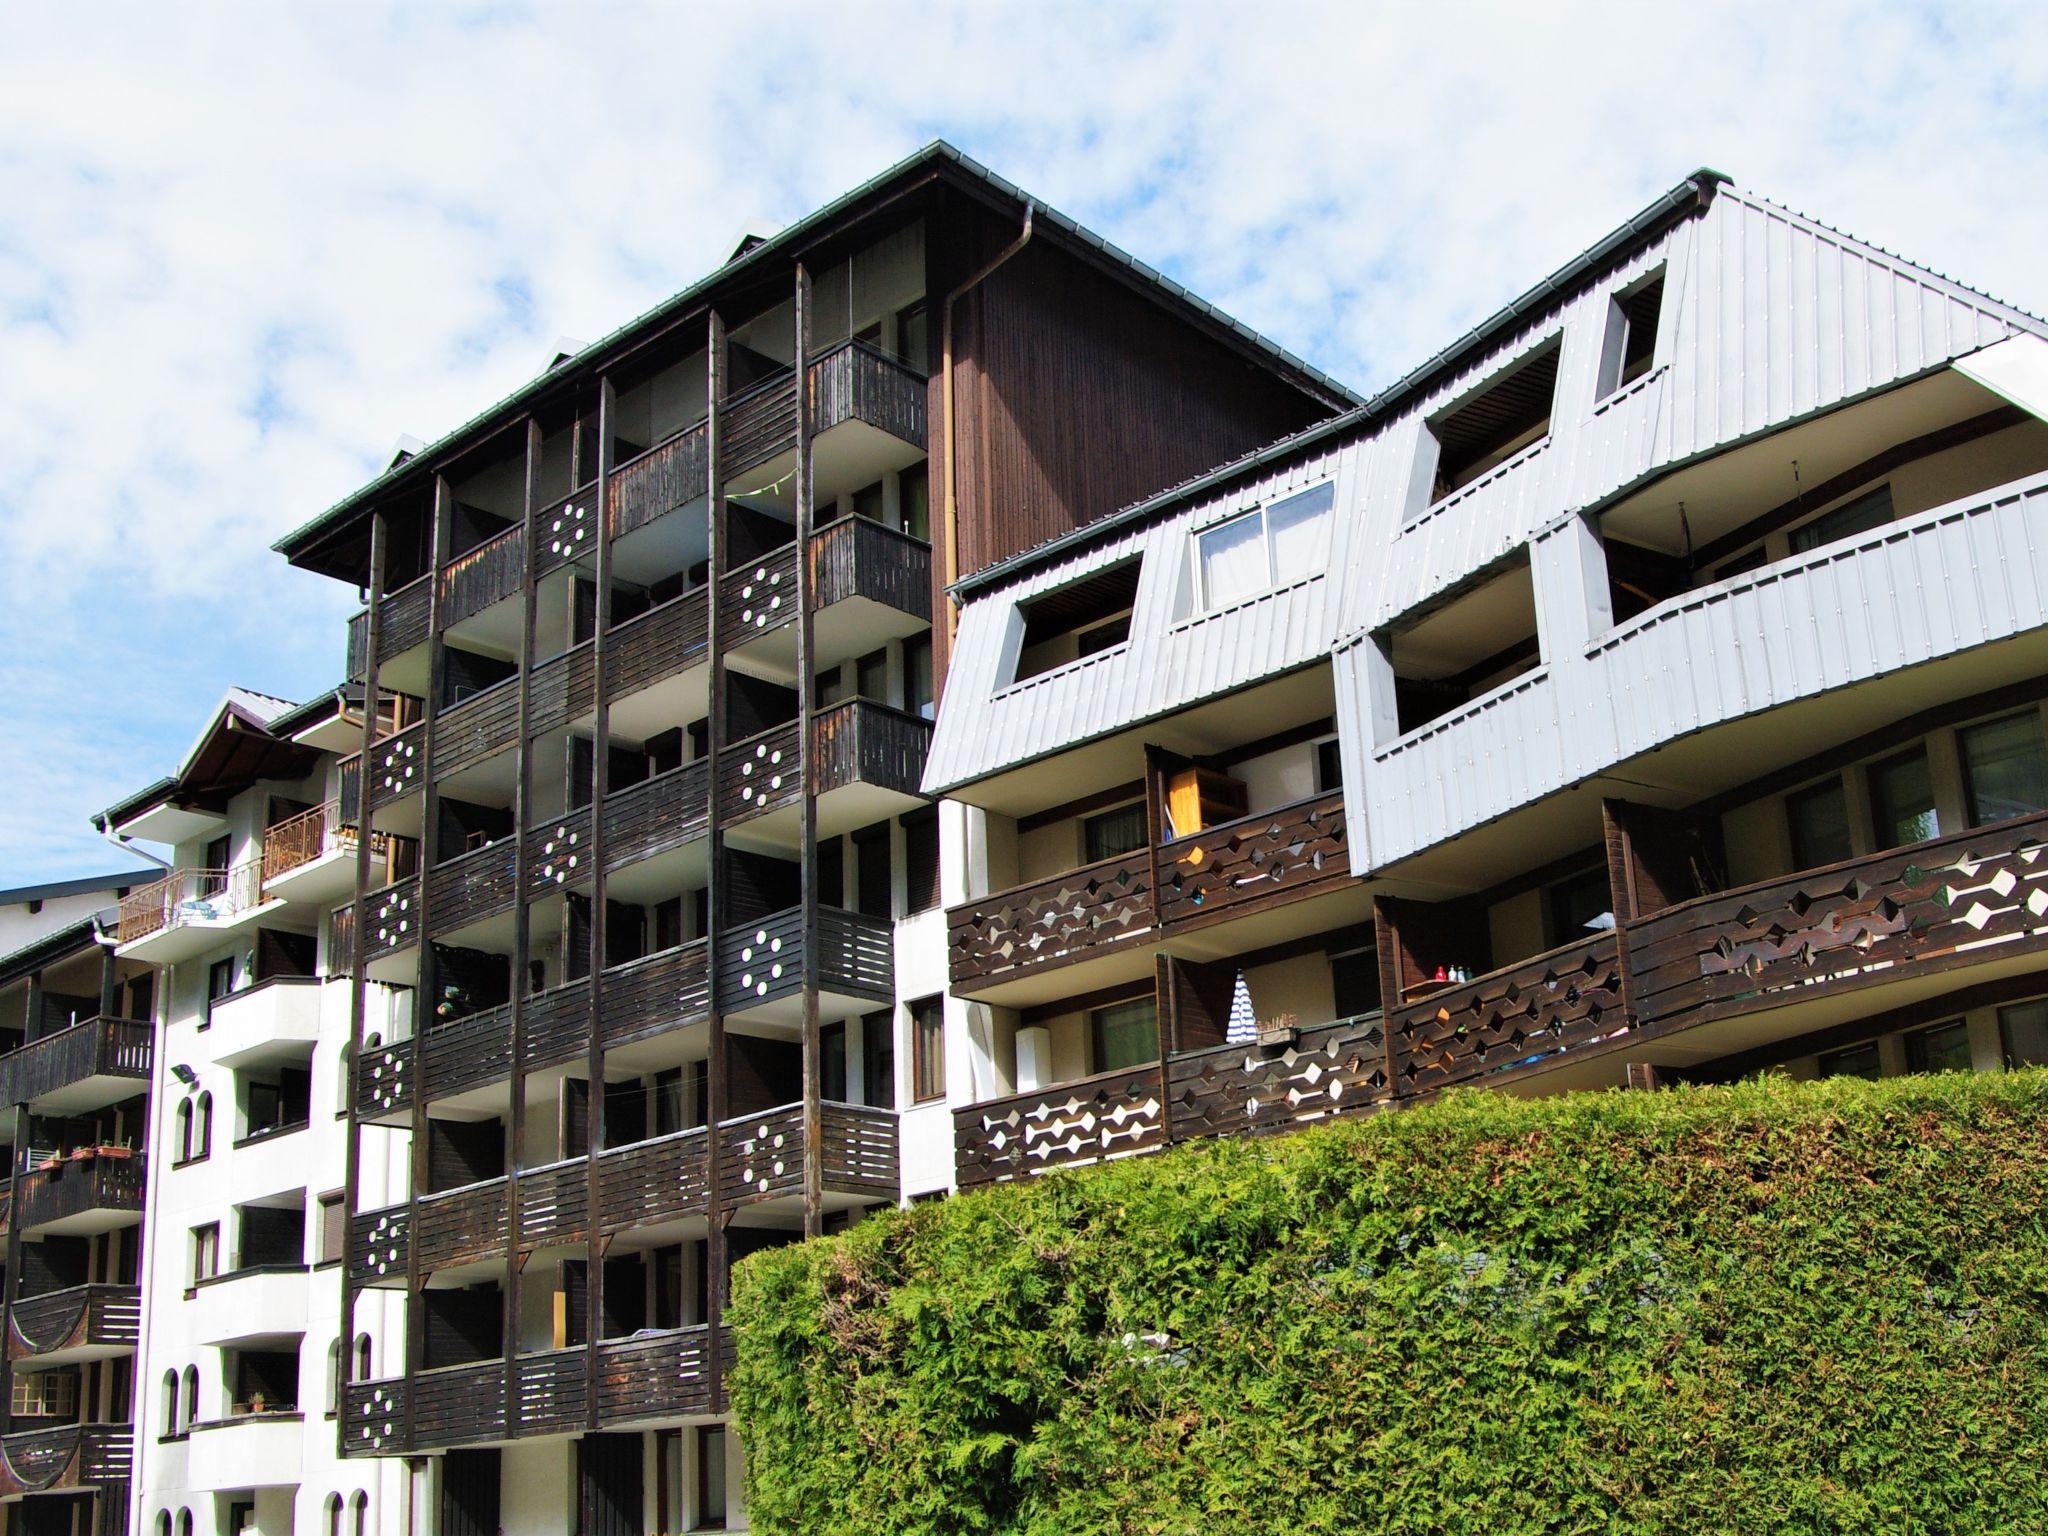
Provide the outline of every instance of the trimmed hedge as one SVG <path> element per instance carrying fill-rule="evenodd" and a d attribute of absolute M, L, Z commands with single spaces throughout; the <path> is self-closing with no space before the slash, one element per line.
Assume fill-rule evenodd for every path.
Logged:
<path fill-rule="evenodd" d="M 1550 1532 L 2042 1532 L 2048 1515 L 2048 1072 L 1744 1086 L 1522 1101 L 1486 1093 L 1271 1140 L 1194 1146 L 893 1212 L 833 1239 L 759 1253 L 741 1264 L 729 1317 L 738 1337 L 732 1384 L 754 1530 L 770 1533 L 889 1533 Z"/>

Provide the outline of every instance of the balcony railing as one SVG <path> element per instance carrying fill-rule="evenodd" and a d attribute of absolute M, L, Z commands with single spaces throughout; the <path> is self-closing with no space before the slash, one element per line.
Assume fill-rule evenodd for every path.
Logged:
<path fill-rule="evenodd" d="M 510 908 L 514 901 L 516 840 L 509 836 L 471 850 L 434 867 L 425 878 L 425 908 L 432 931 L 440 936 Z"/>
<path fill-rule="evenodd" d="M 128 1484 L 132 1469 L 132 1425 L 73 1424 L 26 1430 L 0 1437 L 0 1497 Z"/>
<path fill-rule="evenodd" d="M 22 1360 L 85 1347 L 120 1350 L 135 1348 L 139 1339 L 140 1293 L 137 1285 L 86 1284 L 15 1300 L 11 1315 L 12 1335 L 8 1341 L 8 1359 Z"/>
<path fill-rule="evenodd" d="M 0 1103 L 34 1105 L 46 1096 L 101 1078 L 117 1080 L 116 1091 L 121 1091 L 120 1085 L 147 1083 L 153 1060 L 154 1029 L 149 1023 L 115 1018 L 93 1018 L 29 1043 L 0 1059 Z M 80 1104 L 76 1110 L 94 1107 Z"/>
<path fill-rule="evenodd" d="M 811 362 L 808 370 L 813 430 L 820 435 L 849 420 L 859 420 L 918 448 L 925 447 L 928 383 L 924 376 L 864 341 L 850 340 Z"/>
<path fill-rule="evenodd" d="M 870 700 L 856 698 L 824 709 L 812 715 L 812 752 L 817 792 L 821 795 L 859 782 L 910 796 L 920 796 L 922 776 L 931 741 L 933 723 L 920 716 Z"/>
<path fill-rule="evenodd" d="M 380 648 L 385 660 L 399 655 L 426 641 L 433 582 L 430 575 L 422 575 L 401 588 L 386 594 L 382 601 Z M 352 617 L 349 624 L 347 648 L 347 672 L 351 681 L 364 677 L 367 671 L 368 613 L 367 608 Z"/>
<path fill-rule="evenodd" d="M 121 898 L 118 911 L 117 942 L 125 944 L 189 924 L 227 919 L 260 904 L 263 863 L 259 856 L 227 869 L 186 868 L 178 870 Z"/>
<path fill-rule="evenodd" d="M 948 911 L 950 974 L 956 986 L 1002 981 L 1033 971 L 1094 957 L 1153 935 L 1155 916 L 1149 852 L 1141 849 L 992 894 Z"/>
<path fill-rule="evenodd" d="M 720 414 L 721 448 L 724 470 L 728 475 L 740 473 L 791 449 L 796 442 L 798 406 L 795 369 L 788 366 L 729 397 Z"/>
<path fill-rule="evenodd" d="M 145 1186 L 145 1158 L 122 1147 L 90 1147 L 63 1158 L 46 1158 L 20 1172 L 16 1186 L 14 1218 L 19 1231 L 26 1234 L 97 1213 L 136 1214 L 142 1210 Z"/>
<path fill-rule="evenodd" d="M 540 510 L 534 518 L 532 562 L 536 580 L 566 565 L 594 557 L 597 545 L 599 488 L 593 479 Z"/>
<path fill-rule="evenodd" d="M 801 908 L 791 908 L 719 935 L 717 986 L 720 1008 L 735 1013 L 790 997 L 800 990 L 802 975 L 803 916 Z M 820 990 L 885 1002 L 894 999 L 894 937 L 891 923 L 831 906 L 818 909 L 816 972 Z"/>
<path fill-rule="evenodd" d="M 521 591 L 526 553 L 522 527 L 516 523 L 448 562 L 440 573 L 439 622 L 444 630 Z"/>
<path fill-rule="evenodd" d="M 355 850 L 357 842 L 356 826 L 341 819 L 341 802 L 338 797 L 267 828 L 263 837 L 262 880 L 266 884 L 331 852 Z M 386 840 L 382 834 L 372 834 L 373 853 L 383 854 Z"/>
<path fill-rule="evenodd" d="M 957 1182 L 966 1187 L 1155 1149 L 1169 1144 L 1168 1109 L 1159 1066 L 1153 1064 L 1096 1075 L 1054 1087 L 957 1109 L 954 1113 Z"/>
<path fill-rule="evenodd" d="M 1163 845 L 1160 852 L 1159 917 L 1162 925 L 1183 929 L 1338 887 L 1351 880 L 1343 792 L 1334 792 L 1227 822 Z"/>
<path fill-rule="evenodd" d="M 720 1197 L 728 1206 L 803 1195 L 804 1141 L 802 1105 L 790 1105 L 721 1124 Z M 824 1192 L 894 1200 L 899 1192 L 896 1112 L 840 1103 L 821 1105 L 821 1181 Z"/>
<path fill-rule="evenodd" d="M 612 536 L 617 539 L 708 494 L 708 427 L 702 420 L 619 465 L 612 474 L 611 504 Z"/>
<path fill-rule="evenodd" d="M 757 639 L 779 631 L 798 617 L 797 545 L 791 541 L 757 558 L 740 562 L 720 580 L 721 614 L 719 645 L 722 651 L 736 650 Z"/>
<path fill-rule="evenodd" d="M 425 788 L 424 724 L 417 721 L 376 741 L 371 750 L 370 815 Z M 361 822 L 361 754 L 354 754 L 341 762 L 337 813 L 341 821 L 352 826 Z"/>

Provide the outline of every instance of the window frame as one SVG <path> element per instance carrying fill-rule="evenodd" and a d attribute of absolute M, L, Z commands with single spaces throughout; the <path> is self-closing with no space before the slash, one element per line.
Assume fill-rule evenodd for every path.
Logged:
<path fill-rule="evenodd" d="M 1141 852 L 1146 848 L 1150 835 L 1146 820 L 1145 801 L 1139 798 L 1079 817 L 1080 850 L 1083 864 L 1088 865 Z M 1094 832 L 1096 828 L 1129 818 L 1136 811 L 1137 840 L 1126 848 L 1098 854 L 1094 850 Z"/>
<path fill-rule="evenodd" d="M 1967 1017 L 1959 1015 L 1907 1031 L 1903 1037 L 1908 1072 L 1918 1074 L 1974 1070 L 1974 1058 Z M 1965 1059 L 1960 1067 L 1933 1067 L 1929 1065 L 1927 1044 L 1932 1036 L 1960 1030 Z"/>
<path fill-rule="evenodd" d="M 1114 1071 L 1137 1071 L 1156 1064 L 1160 1058 L 1161 1046 L 1157 998 L 1149 994 L 1140 994 L 1090 1008 L 1087 1012 L 1091 1075 Z M 1105 1065 L 1108 1015 L 1134 1009 L 1142 1005 L 1149 1009 L 1152 1029 L 1152 1051 L 1149 1056 L 1115 1066 Z"/>
<path fill-rule="evenodd" d="M 1976 777 L 1966 743 L 1973 734 L 2012 722 L 2029 721 L 2032 725 L 2034 743 L 2040 751 L 2044 767 L 2048 767 L 2048 733 L 2044 733 L 2039 705 L 2029 705 L 2024 708 L 1973 721 L 1957 727 L 1954 732 L 1954 747 L 1962 794 L 1964 816 L 1971 829 L 1994 824 L 2014 817 L 1985 818 L 1980 813 Z M 2039 814 L 2037 810 L 2020 812 L 2016 816 Z"/>
<path fill-rule="evenodd" d="M 1190 552 L 1194 617 L 1217 613 L 1326 574 L 1335 530 L 1335 476 L 1331 476 L 1190 530 Z M 1263 556 L 1264 576 L 1262 583 L 1220 600 L 1212 593 L 1203 545 L 1220 532 L 1257 520 L 1259 545 Z M 1271 524 L 1273 512 L 1312 497 L 1321 497 L 1323 504 L 1315 516 L 1320 520 L 1319 545 L 1322 568 L 1283 577 L 1277 567 Z"/>
<path fill-rule="evenodd" d="M 935 994 L 905 1003 L 909 1017 L 911 1052 L 911 1099 L 913 1105 L 944 1101 L 946 1094 L 946 1063 L 943 994 Z"/>

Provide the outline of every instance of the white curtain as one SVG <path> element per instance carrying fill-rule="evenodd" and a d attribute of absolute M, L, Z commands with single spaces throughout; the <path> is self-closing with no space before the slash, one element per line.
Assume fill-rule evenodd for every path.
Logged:
<path fill-rule="evenodd" d="M 1260 514 L 1255 513 L 1210 529 L 1200 536 L 1199 545 L 1205 607 L 1215 609 L 1261 591 L 1269 584 Z"/>
<path fill-rule="evenodd" d="M 1328 562 L 1330 511 L 1333 500 L 1333 487 L 1328 483 L 1275 504 L 1267 509 L 1268 536 L 1271 542 L 1275 585 L 1302 580 L 1325 569 Z"/>

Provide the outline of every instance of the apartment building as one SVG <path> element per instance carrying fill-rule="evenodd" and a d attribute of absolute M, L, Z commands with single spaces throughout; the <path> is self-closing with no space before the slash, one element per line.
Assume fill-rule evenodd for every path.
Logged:
<path fill-rule="evenodd" d="M 2037 319 L 1701 172 L 1377 397 L 1108 518 L 962 576 L 958 642 L 923 786 L 949 801 L 943 852 L 951 995 L 899 1133 L 906 1143 L 951 1130 L 962 1187 L 1214 1135 L 1274 1132 L 1333 1115 L 1376 1112 L 1464 1083 L 1528 1093 L 1746 1075 L 1986 1068 L 2048 1059 L 2048 754 L 2042 730 L 2048 645 L 2048 329 Z"/>
<path fill-rule="evenodd" d="M 734 1259 L 855 1220 L 860 1212 L 952 1181 L 951 1127 L 906 1140 L 897 1107 L 926 1096 L 921 1040 L 941 1027 L 947 963 L 937 811 L 921 784 L 952 633 L 947 588 L 967 574 L 1357 403 L 1338 386 L 943 145 L 935 145 L 770 240 L 749 240 L 713 275 L 600 343 L 584 348 L 279 543 L 293 563 L 362 589 L 346 652 L 362 734 L 337 771 L 339 819 L 417 854 L 379 866 L 362 850 L 353 894 L 332 915 L 326 959 L 353 987 L 343 1338 L 383 1315 L 395 1328 L 366 1362 L 344 1350 L 340 1445 L 350 1468 L 410 1464 L 413 1530 L 613 1532 L 743 1527 L 741 1448 L 725 1426 L 723 1302 Z M 387 1186 L 372 1171 L 371 1147 L 404 1146 Z M 372 1006 L 378 986 L 418 1001 L 407 1011 Z"/>
<path fill-rule="evenodd" d="M 108 1536 L 126 1530 L 132 1466 L 133 1390 L 141 1299 L 142 1175 L 153 1038 L 154 977 L 148 965 L 117 955 L 99 919 L 143 876 L 121 873 L 4 891 L 8 951 L 0 960 L 0 1135 L 7 1144 L 7 1180 L 0 1197 L 5 1266 L 0 1268 L 0 1334 L 7 1364 L 7 1393 L 0 1400 L 0 1502 L 8 1530 L 35 1536 Z"/>
<path fill-rule="evenodd" d="M 103 1194 L 147 1212 L 140 1255 L 126 1246 L 80 1278 L 118 1278 L 128 1358 L 121 1361 L 123 1449 L 132 1460 L 133 1497 L 110 1529 L 174 1536 L 399 1530 L 408 1490 L 404 1465 L 342 1461 L 337 1432 L 343 1357 L 369 1371 L 402 1335 L 396 1306 L 376 1297 L 342 1329 L 340 1285 L 351 1155 L 358 1187 L 391 1194 L 404 1187 L 403 1132 L 351 1145 L 346 1114 L 352 987 L 334 968 L 327 915 L 355 885 L 359 858 L 378 871 L 412 867 L 413 846 L 399 838 L 360 838 L 340 814 L 340 751 L 360 739 L 359 709 L 337 693 L 301 707 L 236 688 L 227 694 L 175 771 L 101 815 L 102 832 L 172 849 L 172 868 L 119 901 L 104 964 L 147 967 L 156 1011 L 131 1010 L 138 1047 L 120 1062 L 145 1080 L 151 1107 L 145 1141 L 139 1110 L 122 1123 L 138 1156 L 111 1168 L 120 1180 Z M 406 1029 L 411 995 L 375 984 L 363 994 L 372 1033 Z"/>

